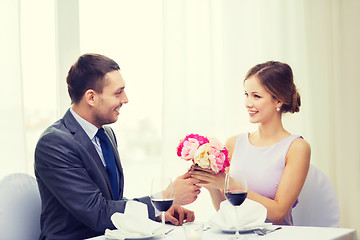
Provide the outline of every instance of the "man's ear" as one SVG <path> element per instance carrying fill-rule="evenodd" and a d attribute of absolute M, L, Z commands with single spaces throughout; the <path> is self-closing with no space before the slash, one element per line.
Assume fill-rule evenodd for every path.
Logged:
<path fill-rule="evenodd" d="M 90 89 L 88 89 L 84 94 L 83 99 L 84 97 L 84 99 L 90 106 L 94 106 L 95 102 L 97 95 L 96 97 L 96 92 L 94 90 Z"/>

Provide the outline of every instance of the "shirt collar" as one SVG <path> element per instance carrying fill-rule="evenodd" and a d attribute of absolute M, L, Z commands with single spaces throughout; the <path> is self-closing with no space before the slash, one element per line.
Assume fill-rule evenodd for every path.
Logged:
<path fill-rule="evenodd" d="M 90 139 L 93 139 L 95 136 L 98 130 L 98 128 L 78 115 L 71 107 L 70 110 L 70 111 L 74 117 L 83 129 L 87 135 L 88 135 Z"/>

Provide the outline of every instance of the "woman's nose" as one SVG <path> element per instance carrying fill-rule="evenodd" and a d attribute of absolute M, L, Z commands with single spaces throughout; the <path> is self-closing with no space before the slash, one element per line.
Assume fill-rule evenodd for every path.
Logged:
<path fill-rule="evenodd" d="M 253 106 L 253 103 L 251 99 L 249 98 L 251 97 L 246 97 L 244 102 L 245 106 L 245 107 L 250 108 Z"/>

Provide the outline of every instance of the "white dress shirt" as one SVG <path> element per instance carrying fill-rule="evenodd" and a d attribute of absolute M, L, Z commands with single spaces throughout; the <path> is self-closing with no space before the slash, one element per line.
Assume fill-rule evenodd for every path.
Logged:
<path fill-rule="evenodd" d="M 102 161 L 103 164 L 106 168 L 106 164 L 103 156 L 99 138 L 95 136 L 98 130 L 98 128 L 78 115 L 71 107 L 70 110 L 70 111 L 74 117 L 80 125 L 91 140 Z"/>
<path fill-rule="evenodd" d="M 94 145 L 101 159 L 104 166 L 106 167 L 106 164 L 103 156 L 99 138 L 95 136 L 98 130 L 98 128 L 78 115 L 71 107 L 70 110 L 70 111 L 74 117 L 86 133 L 89 137 Z M 155 208 L 155 216 L 157 216 L 161 215 L 161 212 Z M 117 175 L 119 178 L 119 173 Z"/>

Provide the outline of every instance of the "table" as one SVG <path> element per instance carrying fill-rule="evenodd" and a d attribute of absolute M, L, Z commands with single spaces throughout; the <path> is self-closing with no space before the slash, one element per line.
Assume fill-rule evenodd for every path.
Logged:
<path fill-rule="evenodd" d="M 254 233 L 249 233 L 241 234 L 248 240 L 264 239 L 275 240 L 331 240 L 358 240 L 356 231 L 355 229 L 339 228 L 317 227 L 290 226 L 280 226 L 283 228 L 270 233 L 264 236 L 259 236 Z M 233 234 L 224 233 L 218 230 L 213 229 L 209 229 L 203 233 L 202 240 L 228 240 L 233 239 Z M 173 231 L 166 235 L 165 240 L 180 240 L 185 239 L 185 235 L 181 226 L 167 226 L 167 228 L 172 227 L 176 228 Z M 105 236 L 100 236 L 86 240 L 106 240 Z M 159 238 L 152 238 L 155 239 L 161 239 Z"/>

